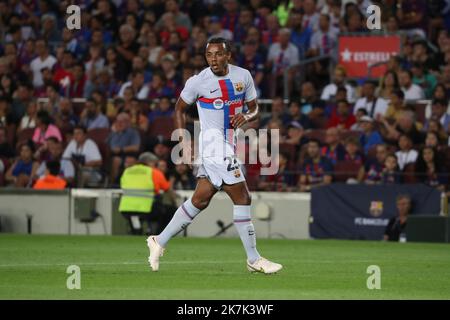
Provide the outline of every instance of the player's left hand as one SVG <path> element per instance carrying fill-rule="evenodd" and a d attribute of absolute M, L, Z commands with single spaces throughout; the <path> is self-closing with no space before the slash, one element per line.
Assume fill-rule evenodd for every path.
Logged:
<path fill-rule="evenodd" d="M 246 123 L 248 122 L 248 118 L 242 113 L 239 113 L 239 114 L 232 116 L 230 116 L 231 118 L 230 122 L 233 127 L 234 128 L 236 129 L 241 127 L 242 126 Z"/>

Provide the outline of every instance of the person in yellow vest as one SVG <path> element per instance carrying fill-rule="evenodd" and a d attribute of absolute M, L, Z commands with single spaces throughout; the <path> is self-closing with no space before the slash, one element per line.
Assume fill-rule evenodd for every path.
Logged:
<path fill-rule="evenodd" d="M 170 184 L 161 171 L 155 167 L 158 157 L 150 152 L 145 152 L 140 155 L 137 163 L 126 168 L 121 177 L 120 181 L 120 185 L 123 192 L 120 203 L 119 208 L 120 213 L 128 220 L 132 234 L 142 235 L 143 231 L 142 225 L 145 221 L 147 223 L 148 233 L 151 231 L 152 222 L 159 222 L 163 213 L 162 205 L 158 205 L 158 197 L 161 192 L 167 192 L 170 188 Z"/>

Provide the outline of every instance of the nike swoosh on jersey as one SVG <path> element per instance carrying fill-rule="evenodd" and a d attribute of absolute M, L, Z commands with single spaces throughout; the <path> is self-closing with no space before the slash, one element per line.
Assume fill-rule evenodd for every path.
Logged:
<path fill-rule="evenodd" d="M 210 94 L 211 94 L 219 90 L 218 88 L 212 91 L 210 89 Z"/>

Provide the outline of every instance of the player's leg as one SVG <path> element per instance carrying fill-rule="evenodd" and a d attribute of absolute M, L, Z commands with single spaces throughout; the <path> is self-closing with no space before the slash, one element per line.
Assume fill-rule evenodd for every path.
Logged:
<path fill-rule="evenodd" d="M 211 199 L 218 190 L 205 178 L 199 178 L 194 194 L 191 199 L 186 200 L 176 211 L 172 219 L 163 231 L 157 236 L 152 236 L 148 237 L 147 242 L 150 251 L 149 262 L 153 271 L 158 271 L 159 267 L 159 257 L 163 255 L 164 248 L 167 244 L 169 240 L 189 225 L 198 213 L 208 206 Z"/>
<path fill-rule="evenodd" d="M 250 271 L 255 271 L 265 273 L 274 273 L 281 270 L 282 266 L 279 264 L 271 262 L 259 255 L 256 246 L 256 238 L 255 229 L 251 219 L 251 197 L 246 182 L 244 181 L 231 185 L 223 185 L 223 189 L 229 196 L 233 202 L 234 205 L 233 210 L 233 220 L 247 255 L 247 266 Z"/>
<path fill-rule="evenodd" d="M 163 247 L 165 247 L 168 241 L 191 223 L 197 214 L 198 214 L 208 206 L 211 199 L 218 190 L 205 178 L 199 178 L 196 188 L 192 197 L 184 202 L 177 210 L 169 223 L 157 238 L 158 243 Z"/>

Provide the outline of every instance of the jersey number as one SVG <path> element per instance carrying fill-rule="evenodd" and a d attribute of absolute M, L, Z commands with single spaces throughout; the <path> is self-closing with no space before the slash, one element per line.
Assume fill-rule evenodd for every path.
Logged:
<path fill-rule="evenodd" d="M 225 157 L 224 160 L 228 163 L 227 167 L 227 171 L 231 171 L 239 169 L 239 165 L 236 158 L 234 157 Z"/>

